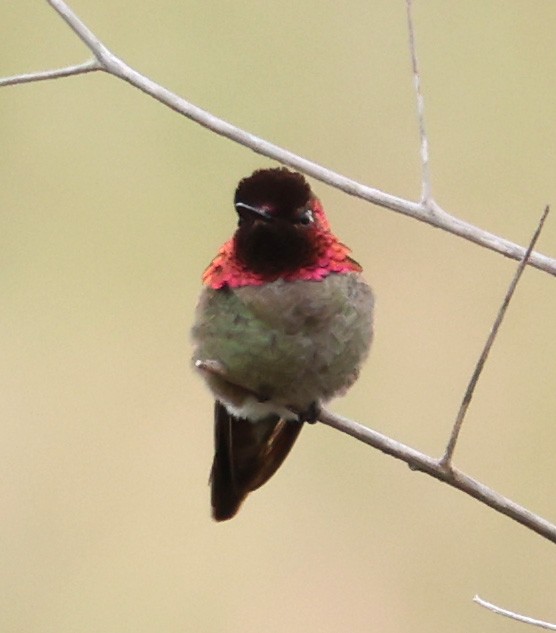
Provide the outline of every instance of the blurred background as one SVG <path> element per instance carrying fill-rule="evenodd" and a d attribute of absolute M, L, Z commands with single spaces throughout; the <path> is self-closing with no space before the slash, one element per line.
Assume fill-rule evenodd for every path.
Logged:
<path fill-rule="evenodd" d="M 0 93 L 0 544 L 0 631 L 8 633 L 303 632 L 509 631 L 518 626 L 472 604 L 474 593 L 509 608 L 556 622 L 555 546 L 475 501 L 325 426 L 307 427 L 277 477 L 250 497 L 235 520 L 221 525 L 210 520 L 208 478 L 212 454 L 212 399 L 191 368 L 189 334 L 203 269 L 235 228 L 232 194 L 239 179 L 272 162 L 203 129 L 118 80 L 102 73 L 2 89 Z M 72 8 L 107 45 L 135 68 L 194 103 L 254 133 L 356 179 L 399 196 L 417 199 L 420 193 L 419 150 L 404 1 L 211 2 L 148 0 L 138 3 L 71 0 Z M 556 8 L 554 1 L 457 3 L 430 0 L 416 3 L 416 31 L 431 148 L 433 189 L 438 202 L 451 213 L 521 244 L 527 242 L 546 203 L 556 204 L 556 60 L 553 43 Z M 434 456 L 441 455 L 465 387 L 517 264 L 452 236 L 313 182 L 338 236 L 352 247 L 378 297 L 374 350 L 357 385 L 331 408 Z M 556 280 L 543 272 L 527 269 L 473 400 L 455 459 L 460 468 L 547 519 L 556 519 L 554 445 L 556 438 Z M 21 0 L 1 8 L 0 76 L 84 62 L 91 55 L 47 3 Z M 556 256 L 556 218 L 550 216 L 537 250 Z"/>

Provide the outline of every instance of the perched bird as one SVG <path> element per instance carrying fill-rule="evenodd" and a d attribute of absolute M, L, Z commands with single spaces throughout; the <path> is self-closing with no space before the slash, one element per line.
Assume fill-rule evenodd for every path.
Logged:
<path fill-rule="evenodd" d="M 192 332 L 195 347 L 193 361 L 214 395 L 215 453 L 211 474 L 212 515 L 216 521 L 233 518 L 247 494 L 265 483 L 278 469 L 293 445 L 305 421 L 316 422 L 321 404 L 346 391 L 356 379 L 361 365 L 368 353 L 372 337 L 373 296 L 370 288 L 362 278 L 360 265 L 349 256 L 350 251 L 331 231 L 322 206 L 301 174 L 282 168 L 258 170 L 238 183 L 233 204 L 238 216 L 238 226 L 232 238 L 224 244 L 203 275 L 204 288 L 201 295 Z"/>

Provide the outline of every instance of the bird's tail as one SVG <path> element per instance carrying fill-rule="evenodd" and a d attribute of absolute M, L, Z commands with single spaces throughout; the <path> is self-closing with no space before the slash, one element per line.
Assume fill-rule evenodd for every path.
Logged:
<path fill-rule="evenodd" d="M 301 429 L 303 424 L 295 420 L 285 420 L 274 414 L 254 423 L 246 419 L 233 416 L 220 402 L 216 401 L 214 414 L 215 430 L 215 454 L 210 477 L 211 487 L 212 515 L 216 521 L 223 521 L 233 517 L 248 494 L 263 485 L 278 469 L 290 451 Z"/>

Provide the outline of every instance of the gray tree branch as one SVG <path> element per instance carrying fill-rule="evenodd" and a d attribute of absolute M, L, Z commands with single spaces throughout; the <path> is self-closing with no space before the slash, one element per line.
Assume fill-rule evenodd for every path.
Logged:
<path fill-rule="evenodd" d="M 556 544 L 556 526 L 539 516 L 507 498 L 452 466 L 446 467 L 441 460 L 429 456 L 342 416 L 323 410 L 319 416 L 319 421 L 349 435 L 362 442 L 406 463 L 411 469 L 423 472 L 467 494 L 500 513 L 516 521 L 552 542 Z"/>

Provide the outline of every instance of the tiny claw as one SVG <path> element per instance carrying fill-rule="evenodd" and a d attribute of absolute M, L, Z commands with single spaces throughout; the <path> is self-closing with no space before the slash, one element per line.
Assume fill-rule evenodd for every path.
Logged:
<path fill-rule="evenodd" d="M 298 416 L 300 422 L 306 422 L 310 424 L 315 424 L 318 420 L 320 414 L 321 408 L 319 404 L 315 401 L 313 401 L 306 410 L 300 412 Z"/>
<path fill-rule="evenodd" d="M 207 373 L 212 374 L 218 376 L 222 378 L 226 378 L 226 372 L 224 366 L 219 361 L 210 359 L 206 360 L 197 359 L 194 364 L 196 368 Z"/>

